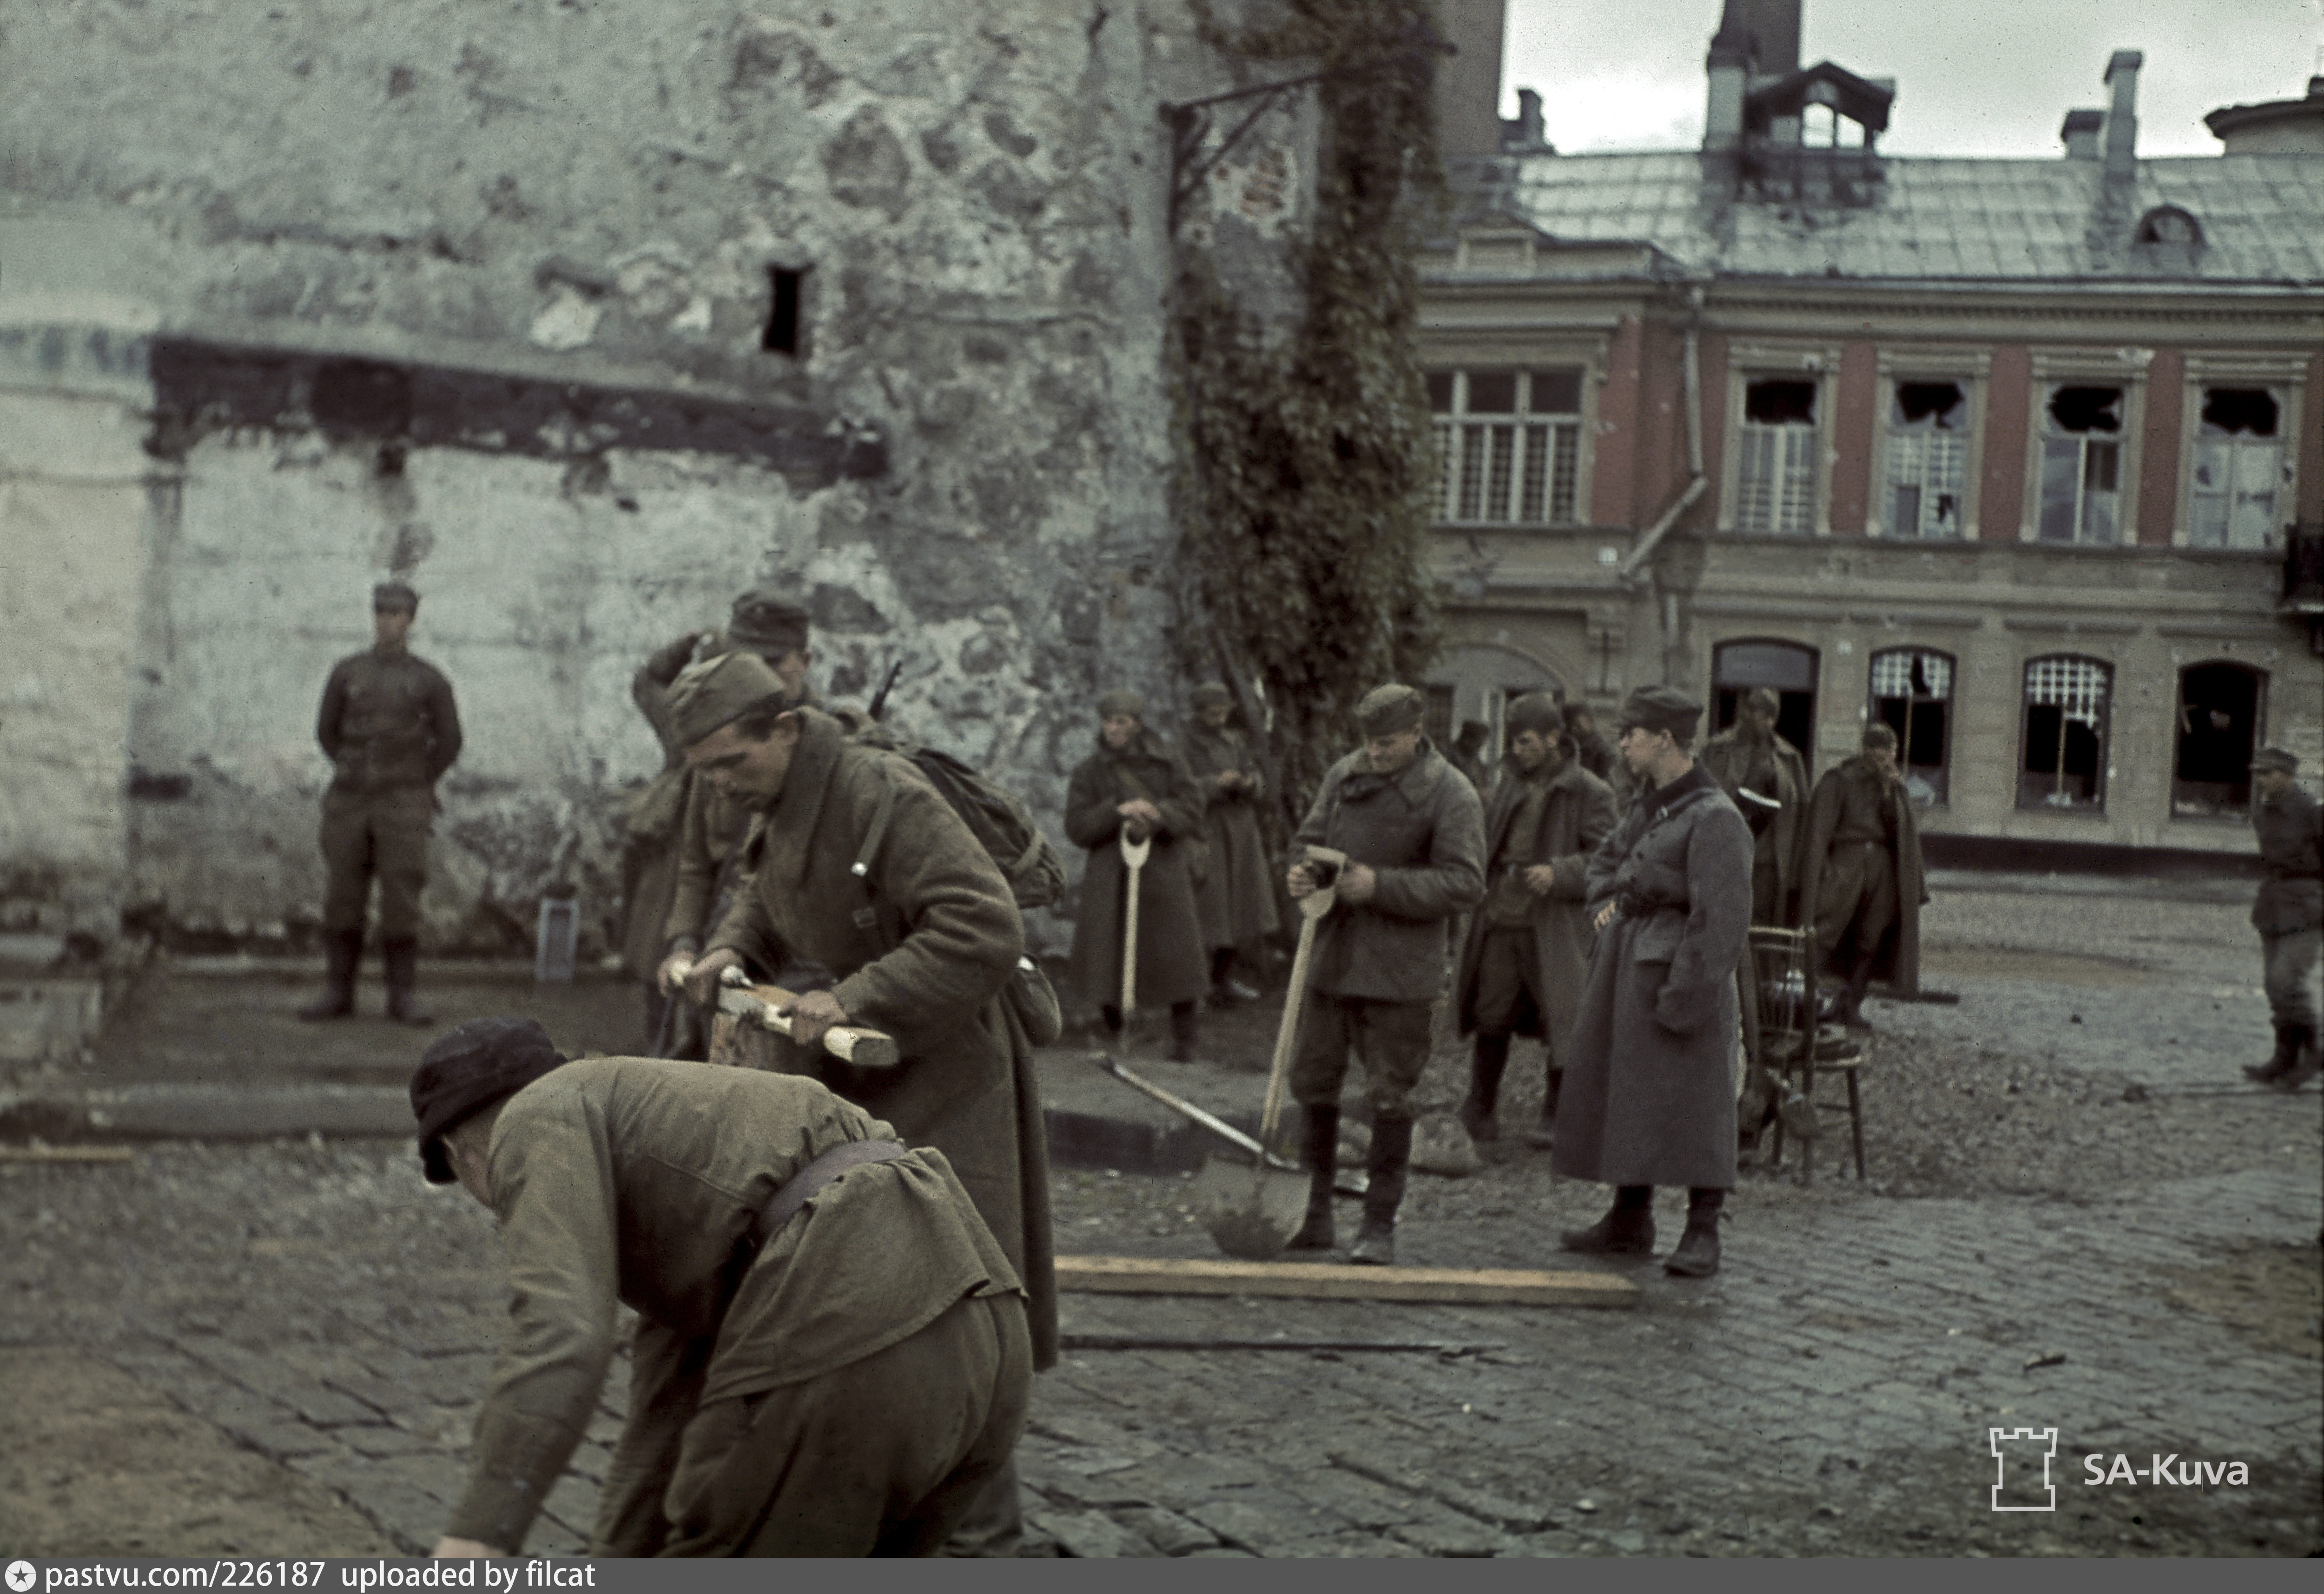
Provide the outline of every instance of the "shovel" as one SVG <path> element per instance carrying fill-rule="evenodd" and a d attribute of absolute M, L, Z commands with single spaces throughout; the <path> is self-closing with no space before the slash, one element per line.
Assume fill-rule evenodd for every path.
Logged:
<path fill-rule="evenodd" d="M 1192 1190 L 1194 1202 L 1215 1243 L 1231 1258 L 1266 1261 L 1278 1255 L 1303 1221 L 1308 1192 L 1307 1175 L 1274 1167 L 1264 1155 L 1253 1166 L 1213 1156 Z M 1328 848 L 1308 847 L 1307 861 L 1324 882 L 1299 901 L 1301 929 L 1273 1055 L 1259 1140 L 1262 1147 L 1272 1147 L 1276 1140 L 1308 980 L 1316 926 L 1336 903 L 1336 876 L 1346 854 Z"/>
<path fill-rule="evenodd" d="M 1120 1004 L 1125 1037 L 1136 1006 L 1136 981 L 1139 927 L 1139 902 L 1141 871 L 1151 852 L 1151 838 L 1132 842 L 1126 828 L 1120 836 L 1120 853 L 1127 873 L 1124 896 L 1125 908 L 1120 1000 Z"/>

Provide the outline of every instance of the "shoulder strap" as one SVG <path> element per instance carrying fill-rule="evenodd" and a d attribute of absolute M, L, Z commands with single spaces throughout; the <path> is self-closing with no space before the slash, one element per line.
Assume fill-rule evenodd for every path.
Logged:
<path fill-rule="evenodd" d="M 883 842 L 895 802 L 895 786 L 886 769 L 881 767 L 880 793 L 875 806 L 872 819 L 851 868 L 851 873 L 859 880 L 868 881 L 870 869 Z"/>

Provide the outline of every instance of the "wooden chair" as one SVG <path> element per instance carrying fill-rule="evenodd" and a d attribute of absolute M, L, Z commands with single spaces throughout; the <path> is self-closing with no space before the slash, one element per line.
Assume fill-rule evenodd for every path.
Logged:
<path fill-rule="evenodd" d="M 1866 1059 L 1860 1047 L 1841 1026 L 1818 1024 L 1814 939 L 1812 930 L 1755 926 L 1748 931 L 1751 965 L 1756 975 L 1757 1048 L 1755 1061 L 1778 1086 L 1796 1090 L 1812 1112 L 1839 1111 L 1844 1103 L 1819 1101 L 1816 1090 L 1821 1077 L 1836 1073 L 1845 1081 L 1845 1110 L 1849 1117 L 1856 1173 L 1859 1182 L 1866 1177 L 1858 1077 Z M 1803 1181 L 1813 1182 L 1815 1138 L 1794 1135 L 1801 1147 Z M 1786 1139 L 1784 1119 L 1778 1112 L 1769 1164 L 1781 1166 Z"/>

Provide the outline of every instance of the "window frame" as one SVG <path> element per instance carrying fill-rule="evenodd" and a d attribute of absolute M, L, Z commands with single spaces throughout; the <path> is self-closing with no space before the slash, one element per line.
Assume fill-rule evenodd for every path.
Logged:
<path fill-rule="evenodd" d="M 1723 429 L 1718 524 L 1723 533 L 1748 538 L 1826 537 L 1831 536 L 1831 496 L 1837 457 L 1832 439 L 1841 349 L 1837 344 L 1746 342 L 1730 342 L 1728 352 L 1727 408 Z M 1744 530 L 1738 523 L 1748 388 L 1753 382 L 1771 380 L 1807 380 L 1815 385 L 1812 459 L 1815 480 L 1810 494 L 1812 523 L 1805 531 Z"/>
<path fill-rule="evenodd" d="M 1991 361 L 1989 350 L 1903 346 L 1880 348 L 1877 355 L 1877 383 L 1869 471 L 1875 502 L 1868 517 L 1868 536 L 1898 542 L 1976 541 L 1980 539 L 1979 515 Z M 1889 522 L 1894 502 L 1888 475 L 1888 454 L 1898 386 L 1933 381 L 1952 381 L 1963 388 L 1967 410 L 1960 529 L 1951 538 L 1898 533 Z"/>
<path fill-rule="evenodd" d="M 2240 672 L 2252 679 L 2253 703 L 2250 742 L 2253 752 L 2265 745 L 2272 673 L 2268 668 L 2229 655 L 2207 655 L 2201 658 L 2174 664 L 2168 794 L 2171 818 L 2173 823 L 2247 825 L 2250 817 L 2250 786 L 2246 778 L 2244 804 L 2239 806 L 2226 806 L 2209 813 L 2181 812 L 2181 779 L 2179 772 L 2184 733 L 2178 719 L 2187 703 L 2187 677 L 2196 670 L 2226 668 Z"/>
<path fill-rule="evenodd" d="M 2248 387 L 2267 389 L 2279 405 L 2277 442 L 2281 452 L 2275 510 L 2267 541 L 2262 548 L 2236 548 L 2231 544 L 2218 545 L 2218 551 L 2282 552 L 2283 522 L 2295 519 L 2298 500 L 2300 442 L 2303 435 L 2307 361 L 2302 355 L 2207 353 L 2186 355 L 2179 454 L 2178 499 L 2172 530 L 2172 546 L 2211 549 L 2213 546 L 2194 542 L 2195 465 L 2200 444 L 2204 389 L 2217 387 Z"/>
<path fill-rule="evenodd" d="M 1910 763 L 1910 738 L 1906 733 L 1899 732 L 1898 762 L 1900 772 L 1908 777 L 1915 768 L 1939 770 L 1941 783 L 1932 783 L 1936 794 L 1929 806 L 1934 809 L 1950 808 L 1950 781 L 1954 771 L 1951 758 L 1959 720 L 1962 677 L 1960 657 L 1950 650 L 1914 643 L 1873 649 L 1865 662 L 1867 723 L 1886 723 L 1877 706 L 1884 699 L 1877 691 L 1876 678 L 1881 659 L 1896 655 L 1925 655 L 1944 660 L 1949 673 L 1947 695 L 1941 698 L 1916 699 L 1907 696 L 1907 725 L 1911 724 L 1909 704 L 1917 701 L 1941 702 L 1945 706 L 1941 763 L 1932 766 Z"/>
<path fill-rule="evenodd" d="M 1598 364 L 1569 349 L 1517 355 L 1496 349 L 1467 358 L 1454 356 L 1426 363 L 1425 376 L 1450 376 L 1453 385 L 1452 409 L 1441 412 L 1430 410 L 1431 438 L 1440 453 L 1432 524 L 1438 527 L 1500 531 L 1571 530 L 1590 526 L 1591 439 L 1595 423 L 1595 400 L 1600 373 Z M 1461 459 L 1444 446 L 1448 438 L 1459 439 L 1462 426 L 1504 421 L 1517 431 L 1537 424 L 1550 428 L 1543 486 L 1545 520 L 1466 519 L 1457 514 Z M 1480 372 L 1507 372 L 1525 378 L 1522 410 L 1473 417 L 1468 410 L 1470 377 Z M 1535 372 L 1572 371 L 1577 378 L 1577 408 L 1569 413 L 1532 410 L 1531 376 Z M 1554 519 L 1556 431 L 1570 427 L 1573 451 L 1573 494 L 1570 519 Z M 1512 510 L 1521 503 L 1524 491 L 1519 450 L 1513 448 L 1508 494 Z"/>
<path fill-rule="evenodd" d="M 2110 793 L 2113 751 L 2112 723 L 2116 707 L 2116 660 L 2091 654 L 2062 651 L 2024 656 L 2020 661 L 2018 699 L 2020 721 L 2013 805 L 2016 812 L 2056 815 L 2105 819 Z M 2103 686 L 2091 802 L 2057 804 L 2045 797 L 2028 802 L 2026 781 L 2041 772 L 2029 769 L 2033 711 L 2036 707 L 2030 690 L 2034 667 L 2047 662 L 2069 662 L 2095 666 L 2102 672 Z M 2070 721 L 2061 716 L 2058 767 L 2052 773 L 2052 794 L 2061 789 L 2064 779 L 2064 728 Z"/>
<path fill-rule="evenodd" d="M 2137 547 L 2147 373 L 2154 351 L 2146 348 L 2101 349 L 2073 348 L 2033 350 L 2026 457 L 2019 540 L 2058 551 Z M 2111 542 L 2044 540 L 2040 535 L 2045 441 L 2050 438 L 2050 407 L 2057 387 L 2116 385 L 2123 388 L 2123 424 L 2119 433 L 2117 539 Z"/>

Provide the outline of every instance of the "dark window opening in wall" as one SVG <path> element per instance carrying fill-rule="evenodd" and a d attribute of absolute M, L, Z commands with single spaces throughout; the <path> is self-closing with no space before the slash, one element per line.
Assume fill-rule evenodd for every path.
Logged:
<path fill-rule="evenodd" d="M 1768 379 L 1746 382 L 1744 419 L 1739 430 L 1735 520 L 1738 530 L 1804 535 L 1815 530 L 1817 384 L 1809 381 Z"/>
<path fill-rule="evenodd" d="M 1504 525 L 1572 524 L 1578 519 L 1582 372 L 1574 368 L 1524 372 L 1503 370 L 1431 373 L 1428 380 L 1442 472 L 1438 514 L 1445 521 Z"/>
<path fill-rule="evenodd" d="M 1530 373 L 1527 410 L 1536 415 L 1549 414 L 1579 415 L 1581 407 L 1581 373 L 1578 369 L 1537 370 Z"/>
<path fill-rule="evenodd" d="M 1471 414 L 1513 414 L 1517 408 L 1517 373 L 1512 371 L 1470 373 L 1467 410 Z"/>
<path fill-rule="evenodd" d="M 1430 684 L 1425 686 L 1425 734 L 1441 752 L 1452 747 L 1454 729 L 1453 717 L 1456 688 L 1451 685 Z"/>
<path fill-rule="evenodd" d="M 2265 388 L 2205 388 L 2191 473 L 2190 542 L 2196 547 L 2267 548 L 2274 544 L 2277 530 L 2275 511 L 2284 465 L 2284 447 L 2280 437 L 2281 407 L 2275 395 Z"/>
<path fill-rule="evenodd" d="M 1779 706 L 1776 732 L 1801 753 L 1812 777 L 1814 772 L 1813 734 L 1819 656 L 1814 650 L 1782 640 L 1747 640 L 1721 644 L 1713 650 L 1714 723 L 1709 733 L 1727 730 L 1736 722 L 1742 696 L 1753 687 L 1766 687 L 1777 693 Z"/>
<path fill-rule="evenodd" d="M 1887 535 L 1906 538 L 1952 538 L 1961 536 L 1968 443 L 1968 400 L 1960 382 L 1904 382 L 1896 384 L 1887 446 Z"/>
<path fill-rule="evenodd" d="M 2029 660 L 2025 668 L 2018 807 L 2104 811 L 2110 666 L 2092 659 L 2059 656 Z"/>
<path fill-rule="evenodd" d="M 2119 540 L 2121 502 L 2123 409 L 2125 392 L 2120 386 L 2057 386 L 2047 407 L 2043 450 L 2038 536 L 2043 540 L 2067 543 L 2113 544 Z"/>
<path fill-rule="evenodd" d="M 1950 655 L 1923 650 L 1902 649 L 1875 653 L 1870 663 L 1870 692 L 1874 718 L 1896 732 L 1907 791 L 1921 806 L 1945 806 L 1949 800 L 1949 746 L 1955 662 Z"/>
<path fill-rule="evenodd" d="M 2190 667 L 2181 673 L 2172 799 L 2174 817 L 2240 816 L 2247 812 L 2250 797 L 2248 763 L 2258 742 L 2265 673 L 2231 662 L 2212 662 Z"/>
<path fill-rule="evenodd" d="M 1429 407 L 1434 414 L 1449 414 L 1453 407 L 1454 373 L 1448 372 L 1433 372 L 1427 373 L 1425 379 Z"/>
<path fill-rule="evenodd" d="M 770 266 L 770 311 L 762 338 L 763 350 L 795 356 L 800 352 L 800 320 L 803 271 Z"/>

